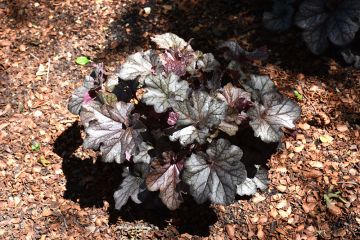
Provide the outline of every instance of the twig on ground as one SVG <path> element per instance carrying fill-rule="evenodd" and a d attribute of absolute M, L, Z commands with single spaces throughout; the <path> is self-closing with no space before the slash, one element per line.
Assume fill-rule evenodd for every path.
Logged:
<path fill-rule="evenodd" d="M 34 57 L 37 61 L 38 60 L 40 59 L 34 55 L 35 54 L 30 53 L 30 56 Z"/>
<path fill-rule="evenodd" d="M 48 83 L 49 77 L 50 67 L 51 61 L 49 57 L 48 62 L 47 74 L 46 79 L 46 85 Z"/>
<path fill-rule="evenodd" d="M 340 181 L 336 183 L 347 184 L 358 185 L 358 183 L 357 182 L 349 181 Z"/>

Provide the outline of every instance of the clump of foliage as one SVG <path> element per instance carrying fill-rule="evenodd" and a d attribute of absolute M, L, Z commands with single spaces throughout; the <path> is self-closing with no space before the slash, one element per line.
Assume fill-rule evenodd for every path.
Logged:
<path fill-rule="evenodd" d="M 190 43 L 171 33 L 167 33 L 160 35 L 155 35 L 152 39 L 160 49 L 134 53 L 130 55 L 115 74 L 107 76 L 102 65 L 97 65 L 91 75 L 86 77 L 83 85 L 76 89 L 70 99 L 68 107 L 72 113 L 79 114 L 86 133 L 83 147 L 100 150 L 103 162 L 115 162 L 123 165 L 123 181 L 114 194 L 116 208 L 120 209 L 130 198 L 137 203 L 144 201 L 150 192 L 157 191 L 162 202 L 171 210 L 178 208 L 183 201 L 184 194 L 190 193 L 198 204 L 209 200 L 213 203 L 228 204 L 233 202 L 236 194 L 243 195 L 255 194 L 257 188 L 264 190 L 267 186 L 267 173 L 266 169 L 253 163 L 256 170 L 252 175 L 248 173 L 242 159 L 244 152 L 236 143 L 236 139 L 242 138 L 241 129 L 252 128 L 255 136 L 265 142 L 279 142 L 283 134 L 282 127 L 294 129 L 294 122 L 300 117 L 300 108 L 295 102 L 286 98 L 278 92 L 273 82 L 266 76 L 251 75 L 243 81 L 240 65 L 240 59 L 266 58 L 266 53 L 261 50 L 250 52 L 244 50 L 235 42 L 231 41 L 223 43 L 220 48 L 229 64 L 224 69 L 212 54 L 193 50 Z"/>
<path fill-rule="evenodd" d="M 273 0 L 273 4 L 272 11 L 265 11 L 263 15 L 263 23 L 266 29 L 268 29 L 274 31 L 281 32 L 289 29 L 292 25 L 293 17 L 295 10 L 294 6 L 293 5 L 294 0 Z"/>
<path fill-rule="evenodd" d="M 352 42 L 360 26 L 360 1 L 356 0 L 305 0 L 300 2 L 298 9 L 294 18 L 294 0 L 274 0 L 273 8 L 272 12 L 265 12 L 263 17 L 264 25 L 267 29 L 277 31 L 283 31 L 288 29 L 291 27 L 293 18 L 295 19 L 295 24 L 299 27 L 304 30 L 302 36 L 311 52 L 315 54 L 321 54 L 328 48 L 331 43 L 337 46 L 344 46 Z"/>

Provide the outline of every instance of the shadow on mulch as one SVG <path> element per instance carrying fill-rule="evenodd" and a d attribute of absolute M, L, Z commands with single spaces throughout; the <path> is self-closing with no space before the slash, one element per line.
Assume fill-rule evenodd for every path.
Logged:
<path fill-rule="evenodd" d="M 76 122 L 57 138 L 54 144 L 54 152 L 63 158 L 62 167 L 66 180 L 66 190 L 64 193 L 64 198 L 69 199 L 77 203 L 83 208 L 93 207 L 100 208 L 104 207 L 104 200 L 110 204 L 108 211 L 110 224 L 116 224 L 119 217 L 124 221 L 133 222 L 138 220 L 142 220 L 148 223 L 156 226 L 160 229 L 165 229 L 170 221 L 176 228 L 177 233 L 189 233 L 193 235 L 204 236 L 209 236 L 209 227 L 218 221 L 217 215 L 208 203 L 199 205 L 188 195 L 184 195 L 184 202 L 178 210 L 174 211 L 170 211 L 163 205 L 156 192 L 142 204 L 138 205 L 129 200 L 127 204 L 119 211 L 115 209 L 115 204 L 113 198 L 113 194 L 123 179 L 121 175 L 122 169 L 121 165 L 114 163 L 103 163 L 100 158 L 95 160 L 92 158 L 82 159 L 74 155 L 75 150 L 82 144 L 81 133 L 81 126 Z M 234 136 L 232 141 L 243 149 L 244 154 L 242 160 L 245 165 L 249 176 L 253 177 L 256 171 L 254 164 L 264 165 L 271 156 L 277 149 L 277 143 L 267 144 L 254 137 L 253 129 L 240 130 L 238 135 Z M 248 199 L 246 198 L 236 198 L 239 199 Z"/>
<path fill-rule="evenodd" d="M 108 42 L 108 47 L 97 56 L 97 61 L 106 63 L 117 61 L 117 54 L 126 55 L 142 49 L 147 49 L 154 44 L 150 40 L 150 36 L 167 32 L 172 32 L 187 40 L 192 39 L 191 44 L 195 50 L 216 53 L 216 48 L 221 42 L 231 39 L 236 39 L 242 47 L 251 50 L 264 46 L 268 48 L 270 52 L 269 58 L 266 62 L 279 67 L 291 73 L 300 73 L 316 77 L 328 84 L 328 79 L 337 79 L 330 71 L 331 59 L 337 62 L 343 67 L 347 67 L 340 54 L 342 49 L 333 46 L 325 53 L 319 56 L 313 55 L 308 49 L 301 36 L 302 30 L 294 26 L 288 31 L 281 33 L 274 33 L 263 28 L 262 21 L 262 15 L 265 10 L 271 10 L 272 0 L 256 0 L 252 1 L 242 0 L 220 0 L 216 1 L 208 0 L 189 1 L 179 0 L 164 0 L 162 1 L 148 1 L 142 5 L 138 3 L 126 6 L 126 10 L 119 9 L 119 17 L 111 23 L 107 34 Z M 139 14 L 144 7 L 151 7 L 151 12 L 147 17 Z M 360 34 L 359 33 L 353 43 L 355 47 L 360 41 Z M 351 49 L 356 49 L 352 46 Z"/>
<path fill-rule="evenodd" d="M 194 48 L 202 51 L 216 53 L 216 47 L 223 41 L 231 39 L 237 39 L 243 47 L 253 50 L 264 45 L 271 51 L 270 56 L 267 62 L 288 70 L 314 76 L 328 76 L 329 64 L 329 59 L 327 55 L 315 56 L 308 50 L 301 38 L 301 30 L 294 27 L 289 31 L 284 33 L 274 33 L 262 28 L 262 16 L 264 11 L 271 9 L 272 0 L 256 0 L 252 1 L 240 0 L 222 0 L 216 1 L 208 0 L 190 1 L 168 0 L 161 3 L 155 3 L 155 1 L 149 1 L 143 5 L 137 3 L 127 7 L 127 10 L 110 24 L 108 34 L 109 46 L 104 52 L 98 55 L 98 61 L 109 61 L 109 54 L 120 53 L 129 54 L 142 48 L 148 48 L 152 44 L 148 35 L 172 32 L 187 40 L 192 39 L 191 43 Z M 147 17 L 139 14 L 143 7 L 151 7 L 151 13 Z"/>
<path fill-rule="evenodd" d="M 175 211 L 169 211 L 161 202 L 157 197 L 156 192 L 153 200 L 140 205 L 135 204 L 131 200 L 119 211 L 115 209 L 115 204 L 113 198 L 113 194 L 123 179 L 121 175 L 122 170 L 121 165 L 114 163 L 103 163 L 98 159 L 94 162 L 93 158 L 81 159 L 73 154 L 82 143 L 80 132 L 81 128 L 76 121 L 75 123 L 61 134 L 56 140 L 54 144 L 54 152 L 63 158 L 62 167 L 66 180 L 66 190 L 64 193 L 64 198 L 69 199 L 79 204 L 83 208 L 91 207 L 102 208 L 104 204 L 104 200 L 110 204 L 108 211 L 110 224 L 116 224 L 119 217 L 124 221 L 131 222 L 142 220 L 148 223 L 163 229 L 167 227 L 170 220 L 178 233 L 189 233 L 193 235 L 204 236 L 209 236 L 209 227 L 215 223 L 218 219 L 215 213 L 209 204 L 198 205 L 190 198 L 186 196 L 184 203 L 180 208 Z"/>

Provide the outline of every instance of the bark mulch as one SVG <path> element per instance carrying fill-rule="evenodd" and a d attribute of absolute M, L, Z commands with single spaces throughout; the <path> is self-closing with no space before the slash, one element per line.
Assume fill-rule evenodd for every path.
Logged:
<path fill-rule="evenodd" d="M 271 1 L 221 0 L 217 1 L 203 0 L 174 1 L 158 0 L 100 0 L 84 1 L 66 0 L 62 1 L 48 0 L 0 0 L 0 239 L 233 239 L 359 239 L 360 231 L 359 185 L 360 111 L 360 71 L 344 65 L 332 52 L 322 56 L 312 56 L 301 40 L 300 31 L 295 28 L 286 33 L 278 34 L 266 32 L 261 25 L 261 16 L 264 9 L 271 7 Z M 137 50 L 150 48 L 150 35 L 172 31 L 185 39 L 192 39 L 194 49 L 215 53 L 217 45 L 223 40 L 234 39 L 249 50 L 264 46 L 270 50 L 270 59 L 265 62 L 255 62 L 250 66 L 251 71 L 269 75 L 283 93 L 295 100 L 294 89 L 305 97 L 299 102 L 303 113 L 297 124 L 297 134 L 285 134 L 282 150 L 270 158 L 268 163 L 271 183 L 267 192 L 258 193 L 251 198 L 240 198 L 231 206 L 205 205 L 198 206 L 190 199 L 179 209 L 173 212 L 155 209 L 150 206 L 128 203 L 120 212 L 115 210 L 112 195 L 121 180 L 120 168 L 114 164 L 104 164 L 97 160 L 97 153 L 81 148 L 83 133 L 77 117 L 67 112 L 67 99 L 83 77 L 91 71 L 90 67 L 75 65 L 77 56 L 89 56 L 95 63 L 103 62 L 108 72 L 114 71 L 127 55 Z M 331 203 L 326 206 L 325 197 L 333 197 Z M 146 14 L 143 7 L 151 7 L 151 14 Z"/>

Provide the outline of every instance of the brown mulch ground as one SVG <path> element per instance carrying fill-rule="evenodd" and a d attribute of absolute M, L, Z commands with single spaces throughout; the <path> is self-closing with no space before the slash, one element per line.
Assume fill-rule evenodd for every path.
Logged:
<path fill-rule="evenodd" d="M 360 124 L 360 71 L 343 65 L 340 60 L 330 54 L 320 57 L 312 56 L 301 41 L 299 31 L 295 29 L 282 35 L 269 33 L 261 28 L 261 15 L 264 8 L 271 6 L 271 1 L 219 0 L 166 1 L 128 0 L 57 1 L 53 0 L 0 0 L 0 239 L 207 239 L 356 239 L 360 234 L 359 174 Z M 269 160 L 271 185 L 268 192 L 256 194 L 253 198 L 241 199 L 229 206 L 195 205 L 190 199 L 179 209 L 173 212 L 155 209 L 150 206 L 127 204 L 121 212 L 115 211 L 112 194 L 121 179 L 118 166 L 99 162 L 96 153 L 81 148 L 81 127 L 77 125 L 78 118 L 67 111 L 67 98 L 83 77 L 90 72 L 90 68 L 76 65 L 74 61 L 77 56 L 87 55 L 95 62 L 104 62 L 107 71 L 112 72 L 123 60 L 126 55 L 136 50 L 149 47 L 149 37 L 154 33 L 174 32 L 185 39 L 193 38 L 192 44 L 195 48 L 212 53 L 220 41 L 233 38 L 249 49 L 265 45 L 271 51 L 269 61 L 255 64 L 254 71 L 270 75 L 282 92 L 294 99 L 293 89 L 297 89 L 305 97 L 300 103 L 303 113 L 297 125 L 297 134 L 295 138 L 289 135 L 284 138 L 284 149 Z M 334 199 L 332 207 L 326 208 L 324 197 L 329 191 L 338 193 L 346 202 Z M 147 17 L 142 9 L 151 6 L 151 12 Z"/>

